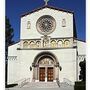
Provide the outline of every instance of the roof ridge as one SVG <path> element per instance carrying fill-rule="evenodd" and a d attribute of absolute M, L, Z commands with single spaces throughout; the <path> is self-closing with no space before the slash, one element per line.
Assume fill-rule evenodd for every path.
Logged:
<path fill-rule="evenodd" d="M 51 6 L 49 5 L 44 5 L 44 6 L 37 8 L 29 12 L 27 12 L 21 15 L 21 17 L 25 16 L 32 13 L 40 10 L 45 8 L 49 8 L 54 9 L 60 11 L 62 11 L 70 13 L 74 13 L 74 11 L 72 11 L 60 8 Z"/>

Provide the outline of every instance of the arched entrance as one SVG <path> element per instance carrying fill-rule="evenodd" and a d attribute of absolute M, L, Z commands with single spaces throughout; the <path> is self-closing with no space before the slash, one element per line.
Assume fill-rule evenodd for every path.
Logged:
<path fill-rule="evenodd" d="M 38 64 L 39 62 L 39 81 L 53 81 L 54 79 L 54 62 L 52 58 L 48 56 L 44 56 L 39 60 Z"/>
<path fill-rule="evenodd" d="M 59 78 L 59 63 L 57 61 L 57 57 L 56 59 L 55 55 L 50 52 L 44 52 L 40 53 L 36 56 L 34 61 L 33 64 L 33 79 L 36 80 L 44 82 L 51 82 Z"/>

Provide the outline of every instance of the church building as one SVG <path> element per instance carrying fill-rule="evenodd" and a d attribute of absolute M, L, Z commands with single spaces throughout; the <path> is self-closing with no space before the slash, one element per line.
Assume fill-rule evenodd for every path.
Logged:
<path fill-rule="evenodd" d="M 85 59 L 85 54 L 86 56 L 85 50 L 85 46 L 86 48 L 85 42 L 77 39 L 76 23 L 75 22 L 74 12 L 62 9 L 61 9 L 47 5 L 46 5 L 29 12 L 22 15 L 21 14 L 20 29 L 20 41 L 8 47 L 8 84 L 17 83 L 23 82 L 23 80 L 29 80 L 29 82 L 37 82 L 35 83 L 42 82 L 55 82 L 59 81 L 61 83 L 65 81 L 68 82 L 72 82 L 73 85 L 75 83 L 75 81 L 79 81 L 80 70 L 79 63 Z"/>

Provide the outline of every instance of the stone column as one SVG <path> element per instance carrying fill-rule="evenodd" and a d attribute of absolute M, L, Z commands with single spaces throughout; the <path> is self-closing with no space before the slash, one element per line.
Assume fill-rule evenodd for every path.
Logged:
<path fill-rule="evenodd" d="M 37 82 L 39 82 L 39 65 L 37 65 Z"/>
<path fill-rule="evenodd" d="M 47 82 L 47 67 L 45 67 L 45 82 Z"/>

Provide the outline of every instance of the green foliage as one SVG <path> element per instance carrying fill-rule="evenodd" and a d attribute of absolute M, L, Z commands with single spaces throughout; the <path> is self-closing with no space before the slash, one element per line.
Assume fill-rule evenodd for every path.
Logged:
<path fill-rule="evenodd" d="M 79 65 L 81 69 L 80 72 L 79 79 L 83 81 L 86 81 L 86 61 L 85 60 L 81 62 L 80 61 Z"/>
<path fill-rule="evenodd" d="M 13 39 L 12 41 L 14 35 L 14 31 L 12 27 L 11 26 L 9 19 L 6 17 L 5 26 L 5 32 L 6 42 L 6 46 L 8 46 L 14 43 Z"/>
<path fill-rule="evenodd" d="M 86 86 L 85 82 L 81 81 L 82 82 L 75 82 L 74 90 L 86 90 Z"/>
<path fill-rule="evenodd" d="M 11 26 L 9 19 L 6 17 L 5 20 L 5 42 L 6 40 L 5 47 L 5 85 L 7 88 L 7 81 L 8 77 L 7 79 L 8 75 L 7 77 L 8 73 L 7 75 L 8 69 L 8 67 L 7 69 L 8 65 L 8 58 L 7 60 L 8 52 L 8 46 L 14 43 L 13 39 L 12 41 L 14 35 L 14 31 L 12 27 Z"/>

